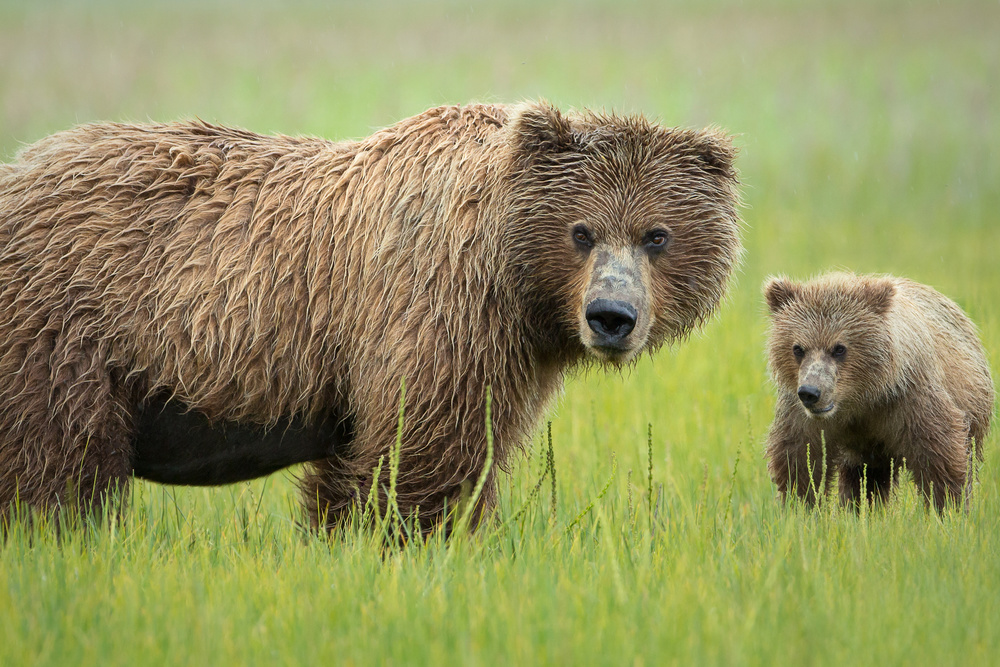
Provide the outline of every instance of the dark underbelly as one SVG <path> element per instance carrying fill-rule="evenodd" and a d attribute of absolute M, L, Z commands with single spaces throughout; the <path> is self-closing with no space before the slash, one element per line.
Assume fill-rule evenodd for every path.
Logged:
<path fill-rule="evenodd" d="M 351 438 L 350 421 L 329 418 L 314 425 L 298 418 L 281 420 L 266 429 L 258 425 L 221 421 L 211 422 L 201 413 L 191 410 L 178 401 L 154 401 L 143 410 L 140 416 L 135 441 L 134 475 L 160 483 L 190 485 L 219 485 L 257 478 L 295 464 L 327 458 L 343 447 Z"/>

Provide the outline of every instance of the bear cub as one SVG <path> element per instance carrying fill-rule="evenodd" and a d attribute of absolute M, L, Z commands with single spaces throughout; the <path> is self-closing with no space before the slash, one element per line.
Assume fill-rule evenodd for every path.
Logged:
<path fill-rule="evenodd" d="M 971 483 L 972 450 L 980 461 L 994 405 L 994 388 L 985 354 L 973 323 L 954 302 L 929 287 L 900 277 L 831 273 L 801 284 L 779 276 L 765 282 L 764 293 L 772 321 L 768 345 L 769 368 L 778 392 L 775 417 L 765 445 L 771 477 L 784 499 L 790 491 L 813 505 L 816 493 L 826 493 L 836 471 L 841 503 L 856 506 L 860 499 L 885 501 L 904 464 L 927 501 L 941 511 L 947 501 L 958 502 Z"/>

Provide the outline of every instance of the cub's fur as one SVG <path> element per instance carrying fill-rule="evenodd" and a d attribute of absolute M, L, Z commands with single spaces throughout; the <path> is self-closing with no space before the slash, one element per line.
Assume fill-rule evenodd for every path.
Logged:
<path fill-rule="evenodd" d="M 862 495 L 885 499 L 904 462 L 929 502 L 940 509 L 947 499 L 957 501 L 967 487 L 973 440 L 980 458 L 993 411 L 994 389 L 984 352 L 973 324 L 955 303 L 929 287 L 899 277 L 832 273 L 802 284 L 775 277 L 766 282 L 764 292 L 772 320 L 769 343 L 769 365 L 779 396 L 767 446 L 770 473 L 782 496 L 791 491 L 810 502 L 822 487 L 823 468 L 829 463 L 826 486 L 838 472 L 840 496 L 844 503 L 856 503 Z"/>

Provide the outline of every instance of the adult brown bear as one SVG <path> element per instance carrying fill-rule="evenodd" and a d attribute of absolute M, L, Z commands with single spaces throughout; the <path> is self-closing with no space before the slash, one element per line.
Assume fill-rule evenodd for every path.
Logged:
<path fill-rule="evenodd" d="M 732 143 L 719 132 L 668 129 L 638 117 L 562 113 L 543 103 L 435 108 L 354 142 L 262 135 L 200 123 L 88 125 L 57 134 L 25 148 L 14 163 L 0 167 L 0 503 L 40 508 L 66 503 L 87 510 L 134 475 L 171 484 L 217 484 L 255 477 L 295 463 L 312 461 L 301 487 L 314 522 L 335 521 L 371 486 L 372 469 L 396 440 L 401 380 L 407 387 L 398 487 L 399 508 L 430 524 L 485 465 L 485 388 L 492 387 L 495 452 L 501 467 L 513 447 L 523 442 L 568 369 L 586 360 L 616 365 L 684 336 L 715 310 L 740 254 L 737 183 Z M 481 502 L 488 508 L 495 494 L 491 475 Z"/>

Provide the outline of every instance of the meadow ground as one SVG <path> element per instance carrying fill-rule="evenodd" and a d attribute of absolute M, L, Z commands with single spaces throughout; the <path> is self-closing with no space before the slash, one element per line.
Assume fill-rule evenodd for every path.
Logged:
<path fill-rule="evenodd" d="M 547 439 L 541 432 L 503 485 L 499 524 L 472 539 L 434 540 L 382 556 L 372 533 L 354 530 L 328 539 L 303 532 L 291 474 L 212 490 L 136 484 L 130 512 L 122 522 L 65 532 L 16 525 L 0 546 L 0 664 L 544 664 L 991 664 L 1000 653 L 1000 457 L 993 435 L 969 513 L 928 514 L 909 485 L 889 508 L 856 514 L 778 505 L 761 452 L 774 401 L 765 368 L 761 281 L 771 272 L 803 277 L 831 268 L 898 273 L 932 285 L 956 300 L 978 322 L 994 369 L 1000 367 L 1000 40 L 997 2 L 788 1 L 473 3 L 242 3 L 0 2 L 0 7 L 0 156 L 8 161 L 20 145 L 76 123 L 94 120 L 163 120 L 193 116 L 261 131 L 353 138 L 436 104 L 544 97 L 561 106 L 640 111 L 675 126 L 721 125 L 737 135 L 745 192 L 746 260 L 730 299 L 702 334 L 622 375 L 574 377 L 550 415 L 555 486 L 547 466 Z"/>

